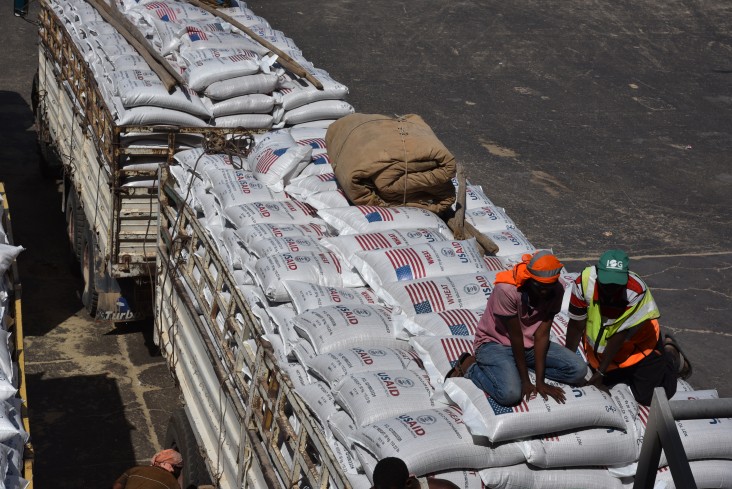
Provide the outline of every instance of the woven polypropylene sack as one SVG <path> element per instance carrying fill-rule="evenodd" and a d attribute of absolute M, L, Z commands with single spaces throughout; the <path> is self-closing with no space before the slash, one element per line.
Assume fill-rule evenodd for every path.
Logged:
<path fill-rule="evenodd" d="M 486 485 L 492 489 L 566 489 L 571 488 L 594 489 L 624 489 L 624 485 L 617 479 L 613 477 L 604 468 L 579 468 L 544 470 L 537 470 L 524 464 L 507 467 L 491 468 L 480 471 L 481 478 Z"/>
<path fill-rule="evenodd" d="M 264 201 L 246 204 L 242 204 L 228 208 L 224 210 L 224 217 L 237 229 L 248 225 L 257 224 L 325 224 L 322 220 L 318 219 L 313 216 L 313 209 L 297 201 Z"/>
<path fill-rule="evenodd" d="M 485 311 L 485 307 L 473 309 L 454 309 L 435 313 L 421 314 L 413 316 L 408 316 L 400 314 L 394 316 L 394 324 L 397 336 L 403 338 L 408 338 L 412 336 L 475 336 L 477 326 Z"/>
<path fill-rule="evenodd" d="M 303 251 L 303 252 L 284 253 L 262 257 L 256 261 L 252 267 L 251 272 L 264 291 L 266 296 L 272 301 L 288 301 L 289 295 L 284 286 L 284 282 L 288 280 L 295 280 L 314 283 L 325 286 L 338 287 L 357 287 L 365 285 L 359 275 L 344 267 L 340 260 L 334 253 L 328 252 L 323 253 Z"/>
<path fill-rule="evenodd" d="M 483 274 L 466 274 L 443 277 L 431 278 L 385 284 L 378 292 L 381 298 L 387 303 L 395 308 L 395 313 L 402 313 L 408 316 L 438 312 L 453 309 L 473 309 L 485 307 L 493 288 L 496 272 L 490 272 Z"/>
<path fill-rule="evenodd" d="M 528 401 L 522 399 L 516 406 L 504 406 L 499 404 L 470 380 L 463 378 L 452 378 L 445 381 L 444 388 L 447 397 L 462 409 L 465 422 L 473 435 L 487 437 L 494 442 L 506 441 L 581 428 L 602 427 L 626 430 L 626 425 L 618 408 L 610 395 L 592 386 L 572 387 L 545 379 L 547 384 L 562 388 L 567 401 L 562 404 L 549 397 L 545 400 L 540 396 L 533 397 Z M 534 383 L 534 376 L 530 372 L 530 379 Z"/>
<path fill-rule="evenodd" d="M 250 247 L 259 240 L 273 238 L 306 236 L 318 238 L 330 235 L 324 222 L 320 224 L 315 223 L 305 224 L 266 223 L 247 225 L 237 228 L 236 231 L 248 249 Z"/>
<path fill-rule="evenodd" d="M 462 353 L 474 353 L 473 346 L 474 340 L 474 336 L 415 336 L 408 341 L 412 346 L 422 362 L 425 369 L 428 373 L 432 386 L 441 393 L 447 372 L 456 365 L 459 358 Z"/>
<path fill-rule="evenodd" d="M 444 221 L 435 214 L 427 210 L 413 207 L 390 207 L 364 206 L 350 206 L 325 210 L 320 212 L 320 217 L 337 230 L 339 235 L 378 232 L 394 229 L 423 228 L 434 228 L 450 240 L 454 237 L 447 227 Z"/>
<path fill-rule="evenodd" d="M 402 281 L 410 281 L 427 278 L 432 278 L 463 274 L 482 274 L 488 272 L 478 251 L 475 238 L 467 240 L 417 244 L 403 247 L 356 252 L 351 258 L 351 262 L 360 273 L 366 282 L 378 292 L 384 284 Z"/>
<path fill-rule="evenodd" d="M 329 287 L 300 281 L 288 280 L 284 285 L 289 297 L 298 313 L 302 313 L 308 310 L 315 309 L 322 307 L 336 305 L 380 305 L 379 300 L 375 293 L 369 287 Z"/>
<path fill-rule="evenodd" d="M 352 417 L 358 427 L 373 423 L 381 419 L 398 415 L 413 410 L 429 409 L 435 407 L 435 403 L 432 399 L 432 389 L 429 383 L 426 373 L 403 369 L 396 370 L 376 370 L 351 373 L 342 378 L 333 388 L 333 396 L 337 404 Z"/>
<path fill-rule="evenodd" d="M 368 450 L 377 461 L 387 457 L 397 457 L 402 459 L 413 473 L 419 476 L 433 472 L 461 469 L 476 469 L 517 464 L 525 460 L 517 444 L 483 445 L 477 444 L 463 423 L 460 410 L 455 407 L 449 406 L 443 408 L 409 412 L 392 418 L 388 418 L 363 428 L 351 436 L 350 441 Z"/>
<path fill-rule="evenodd" d="M 406 347 L 407 343 L 394 337 L 391 319 L 390 310 L 381 306 L 339 305 L 325 307 L 304 312 L 293 319 L 293 326 L 298 333 L 310 343 L 318 354 L 326 353 L 356 346 L 395 348 Z"/>
<path fill-rule="evenodd" d="M 302 364 L 307 367 L 308 371 L 332 386 L 348 375 L 368 371 L 409 370 L 424 372 L 419 358 L 411 348 L 386 348 L 354 346 L 346 349 L 333 351 L 301 360 Z"/>
<path fill-rule="evenodd" d="M 411 229 L 390 229 L 379 232 L 336 236 L 324 240 L 323 244 L 337 253 L 349 263 L 356 252 L 411 246 L 428 243 L 444 242 L 448 239 L 435 228 L 415 228 Z"/>

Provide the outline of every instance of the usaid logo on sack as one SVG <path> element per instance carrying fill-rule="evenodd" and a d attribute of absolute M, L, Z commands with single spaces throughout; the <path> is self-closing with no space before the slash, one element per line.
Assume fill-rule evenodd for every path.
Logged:
<path fill-rule="evenodd" d="M 437 420 L 434 416 L 430 415 L 421 415 L 416 418 L 416 420 L 420 423 L 424 425 L 429 425 L 434 424 Z"/>
<path fill-rule="evenodd" d="M 368 317 L 372 314 L 370 310 L 363 308 L 355 308 L 352 310 L 354 315 L 361 317 Z"/>
<path fill-rule="evenodd" d="M 480 291 L 481 287 L 477 284 L 467 284 L 463 287 L 463 291 L 467 294 L 470 295 L 474 295 Z"/>

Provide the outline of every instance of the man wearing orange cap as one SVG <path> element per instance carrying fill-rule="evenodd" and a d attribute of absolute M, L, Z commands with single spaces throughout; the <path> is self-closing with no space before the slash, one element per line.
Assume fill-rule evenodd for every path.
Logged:
<path fill-rule="evenodd" d="M 178 480 L 183 464 L 182 455 L 174 449 L 166 449 L 154 455 L 149 466 L 139 466 L 126 470 L 114 483 L 112 489 L 180 489 L 180 485 Z"/>
<path fill-rule="evenodd" d="M 538 393 L 546 400 L 548 395 L 562 404 L 565 400 L 563 389 L 545 383 L 545 377 L 568 385 L 583 383 L 588 368 L 580 356 L 556 343 L 549 341 L 549 332 L 554 316 L 560 311 L 564 290 L 557 280 L 563 266 L 553 254 L 547 251 L 539 251 L 531 255 L 523 255 L 522 261 L 509 270 L 498 274 L 484 313 L 478 325 L 474 343 L 475 357 L 464 353 L 446 377 L 463 376 L 470 379 L 501 405 L 513 405 Z M 528 368 L 535 369 L 536 385 L 531 383 Z"/>

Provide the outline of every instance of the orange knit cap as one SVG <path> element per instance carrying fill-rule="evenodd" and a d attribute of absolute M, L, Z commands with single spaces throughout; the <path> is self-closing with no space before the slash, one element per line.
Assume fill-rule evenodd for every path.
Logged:
<path fill-rule="evenodd" d="M 515 265 L 512 270 L 501 272 L 496 276 L 495 283 L 508 283 L 520 287 L 529 279 L 533 279 L 540 283 L 550 284 L 557 281 L 561 272 L 563 265 L 550 251 L 542 250 L 532 254 L 523 254 L 521 262 Z"/>

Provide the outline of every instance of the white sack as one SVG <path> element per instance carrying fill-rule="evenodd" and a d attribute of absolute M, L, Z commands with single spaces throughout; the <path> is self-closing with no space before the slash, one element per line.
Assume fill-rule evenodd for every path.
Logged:
<path fill-rule="evenodd" d="M 507 467 L 491 468 L 480 471 L 481 478 L 486 485 L 492 489 L 567 489 L 571 488 L 594 489 L 624 489 L 623 484 L 617 479 L 608 474 L 607 470 L 600 468 L 580 468 L 545 470 L 536 470 L 524 464 Z"/>
<path fill-rule="evenodd" d="M 338 185 L 334 173 L 326 173 L 321 175 L 313 175 L 292 179 L 284 189 L 287 193 L 301 199 L 323 192 L 338 190 Z"/>
<path fill-rule="evenodd" d="M 243 76 L 212 83 L 205 89 L 204 94 L 212 100 L 222 100 L 250 94 L 268 94 L 272 92 L 277 82 L 277 75 L 273 73 L 258 73 L 258 74 Z"/>
<path fill-rule="evenodd" d="M 116 93 L 119 97 L 125 109 L 142 106 L 152 106 L 185 112 L 200 117 L 210 117 L 210 113 L 205 107 L 195 92 L 178 87 L 171 95 L 156 74 L 150 70 L 127 70 L 125 71 L 116 71 L 110 74 L 113 81 Z"/>
<path fill-rule="evenodd" d="M 323 245 L 336 252 L 347 262 L 352 264 L 353 255 L 360 251 L 365 251 L 413 246 L 421 244 L 443 242 L 448 240 L 437 228 L 417 228 L 413 229 L 390 229 L 379 232 L 345 235 L 323 239 Z M 318 177 L 306 177 L 310 178 L 320 178 Z"/>
<path fill-rule="evenodd" d="M 487 437 L 494 442 L 498 442 L 587 427 L 602 427 L 620 429 L 626 428 L 623 418 L 611 396 L 593 386 L 572 387 L 546 379 L 545 383 L 563 388 L 567 401 L 562 405 L 550 397 L 545 400 L 539 395 L 527 401 L 523 400 L 515 406 L 504 406 L 497 403 L 469 379 L 461 378 L 452 378 L 445 381 L 444 390 L 447 396 L 462 409 L 466 425 L 474 435 Z M 533 375 L 530 371 L 531 382 L 535 380 Z"/>
<path fill-rule="evenodd" d="M 430 381 L 433 387 L 441 392 L 441 387 L 445 381 L 444 375 L 453 367 L 455 366 L 461 354 L 466 352 L 473 354 L 473 350 L 474 336 L 416 336 L 409 340 L 410 345 L 414 348 L 430 378 Z"/>
<path fill-rule="evenodd" d="M 386 348 L 370 347 L 370 348 L 354 346 L 346 349 L 333 351 L 302 360 L 303 365 L 316 376 L 332 386 L 348 375 L 368 371 L 406 370 L 423 371 L 420 360 L 411 348 Z"/>
<path fill-rule="evenodd" d="M 348 206 L 348 207 L 329 209 L 319 212 L 320 217 L 337 230 L 339 235 L 347 234 L 370 233 L 385 231 L 393 229 L 412 228 L 436 228 L 443 236 L 453 240 L 452 234 L 447 227 L 444 221 L 435 214 L 428 210 L 414 207 L 389 207 L 367 206 Z"/>
<path fill-rule="evenodd" d="M 189 87 L 194 90 L 198 91 L 202 91 L 212 83 L 237 77 L 255 74 L 259 71 L 260 58 L 253 51 L 241 50 L 241 52 L 231 55 L 209 58 L 202 58 L 194 59 L 194 56 L 189 56 L 190 60 L 187 68 L 183 75 Z"/>
<path fill-rule="evenodd" d="M 297 176 L 302 168 L 310 162 L 312 148 L 298 145 L 287 131 L 274 131 L 259 140 L 248 157 L 249 166 L 257 178 L 274 190 L 279 192 L 283 190 L 286 182 L 291 178 Z"/>
<path fill-rule="evenodd" d="M 516 225 L 510 218 L 502 208 L 494 206 L 484 206 L 465 210 L 465 217 L 466 221 L 473 225 L 476 229 L 482 233 L 516 229 Z"/>
<path fill-rule="evenodd" d="M 288 280 L 284 285 L 287 292 L 297 312 L 302 313 L 308 310 L 333 305 L 375 305 L 379 304 L 379 299 L 371 289 L 364 287 L 343 288 L 339 287 L 328 287 L 300 281 Z"/>
<path fill-rule="evenodd" d="M 309 195 L 310 196 L 304 198 L 305 202 L 318 210 L 342 207 L 349 205 L 349 201 L 342 190 L 338 189 L 333 191 L 327 191 Z"/>
<path fill-rule="evenodd" d="M 259 224 L 299 224 L 303 225 L 312 224 L 322 225 L 324 222 L 314 217 L 311 209 L 296 201 L 265 201 L 246 204 L 242 204 L 228 208 L 223 211 L 224 217 L 237 229 L 248 225 Z"/>
<path fill-rule="evenodd" d="M 286 125 L 293 125 L 313 121 L 325 119 L 338 119 L 354 113 L 355 111 L 354 107 L 347 102 L 338 100 L 323 100 L 310 103 L 285 112 L 282 117 L 282 121 Z"/>
<path fill-rule="evenodd" d="M 608 428 L 598 428 L 556 433 L 540 438 L 524 442 L 522 448 L 528 462 L 536 467 L 547 468 L 602 466 L 631 463 L 637 460 L 640 452 L 640 445 L 632 422 L 637 416 L 637 404 L 629 387 L 623 384 L 619 384 L 611 390 L 614 401 L 627 425 L 624 430 Z"/>
<path fill-rule="evenodd" d="M 273 127 L 273 117 L 269 114 L 235 114 L 231 115 L 215 117 L 212 124 L 217 127 L 228 128 L 244 128 L 252 130 L 257 129 L 269 129 Z"/>
<path fill-rule="evenodd" d="M 263 94 L 248 94 L 216 102 L 211 102 L 210 110 L 215 118 L 219 118 L 224 116 L 240 114 L 269 114 L 274 107 L 275 99 L 269 95 Z"/>
<path fill-rule="evenodd" d="M 317 421 L 323 426 L 327 426 L 327 419 L 338 410 L 335 404 L 335 400 L 328 385 L 322 382 L 315 382 L 311 384 L 296 387 L 295 392 L 303 401 L 310 411 L 314 414 Z"/>
<path fill-rule="evenodd" d="M 495 231 L 483 233 L 492 240 L 499 247 L 499 251 L 495 255 L 500 257 L 509 256 L 524 253 L 531 253 L 537 250 L 520 231 L 516 229 L 512 230 L 500 231 Z"/>
<path fill-rule="evenodd" d="M 268 201 L 283 201 L 288 200 L 284 192 L 275 192 L 253 177 L 251 178 L 240 178 L 236 180 L 217 185 L 212 188 L 212 193 L 220 204 L 222 209 L 226 209 L 237 205 Z"/>
<path fill-rule="evenodd" d="M 260 240 L 272 238 L 307 236 L 317 238 L 329 235 L 326 225 L 314 223 L 308 224 L 261 223 L 261 224 L 246 225 L 237 229 L 236 231 L 248 249 L 255 243 Z"/>
<path fill-rule="evenodd" d="M 308 165 L 304 167 L 299 176 L 301 177 L 315 175 L 319 175 L 334 172 L 330 159 L 326 153 L 313 151 L 311 161 Z"/>
<path fill-rule="evenodd" d="M 306 252 L 329 252 L 326 248 L 319 244 L 319 240 L 317 238 L 305 236 L 297 236 L 293 237 L 269 238 L 257 241 L 251 244 L 248 251 L 257 258 L 261 258 L 272 255 L 285 253 Z"/>
<path fill-rule="evenodd" d="M 318 355 L 357 346 L 362 347 L 401 348 L 407 346 L 406 342 L 394 338 L 389 309 L 380 306 L 354 305 L 339 305 L 325 307 L 304 312 L 295 317 L 292 321 L 292 325 L 299 335 L 309 342 Z"/>
<path fill-rule="evenodd" d="M 365 285 L 359 275 L 345 268 L 338 257 L 330 252 L 322 253 L 302 251 L 302 252 L 285 253 L 263 257 L 256 261 L 251 272 L 255 277 L 269 299 L 275 301 L 287 301 L 289 296 L 284 286 L 284 282 L 288 280 L 295 280 L 314 283 L 321 285 L 335 287 L 357 287 Z"/>
<path fill-rule="evenodd" d="M 426 374 L 404 369 L 396 370 L 379 370 L 351 373 L 342 378 L 333 389 L 333 395 L 336 403 L 354 419 L 356 426 L 361 427 L 389 417 L 397 416 L 406 412 L 431 408 L 435 407 L 435 403 L 432 399 L 432 390 Z"/>
<path fill-rule="evenodd" d="M 408 316 L 442 311 L 452 309 L 469 309 L 484 308 L 492 291 L 496 273 L 489 272 L 485 274 L 466 274 L 449 277 L 440 277 L 385 284 L 379 293 L 383 300 L 395 308 L 395 313 L 402 313 Z"/>
<path fill-rule="evenodd" d="M 348 88 L 344 85 L 335 81 L 324 70 L 317 70 L 315 76 L 323 86 L 322 89 L 318 89 L 307 80 L 299 77 L 295 78 L 289 74 L 283 75 L 276 90 L 282 94 L 282 106 L 285 110 L 289 110 L 321 100 L 343 100 L 348 94 Z"/>
<path fill-rule="evenodd" d="M 435 313 L 421 314 L 412 317 L 400 314 L 393 317 L 396 334 L 401 338 L 409 338 L 409 336 L 474 336 L 479 322 L 483 315 L 485 307 L 473 309 L 454 309 Z"/>
<path fill-rule="evenodd" d="M 696 484 L 700 488 L 721 488 L 728 489 L 732 488 L 732 461 L 728 460 L 700 460 L 690 462 L 690 468 Z M 657 474 L 654 489 L 677 489 L 675 484 L 669 467 L 663 467 Z"/>
<path fill-rule="evenodd" d="M 442 408 L 411 412 L 383 420 L 363 428 L 351 437 L 350 441 L 359 445 L 368 451 L 378 460 L 388 457 L 397 457 L 402 459 L 413 473 L 419 476 L 433 472 L 460 469 L 476 469 L 521 463 L 524 459 L 518 447 L 514 444 L 491 445 L 477 445 L 465 426 L 459 409 L 450 406 Z"/>
<path fill-rule="evenodd" d="M 0 276 L 4 275 L 11 266 L 13 262 L 21 252 L 26 249 L 21 246 L 16 246 L 0 243 Z"/>
<path fill-rule="evenodd" d="M 475 237 L 461 241 L 446 241 L 434 243 L 426 243 L 382 250 L 358 251 L 351 259 L 352 263 L 370 285 L 378 292 L 384 284 L 402 281 L 410 281 L 427 278 L 433 278 L 459 274 L 478 274 L 487 272 L 480 254 L 477 249 Z"/>

